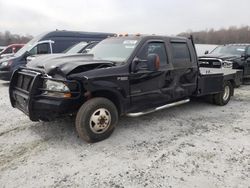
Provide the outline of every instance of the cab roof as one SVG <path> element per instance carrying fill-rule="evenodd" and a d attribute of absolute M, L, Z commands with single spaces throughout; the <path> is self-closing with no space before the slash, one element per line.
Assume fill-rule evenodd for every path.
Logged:
<path fill-rule="evenodd" d="M 117 35 L 117 36 L 111 38 L 129 39 L 135 40 L 138 39 L 136 40 L 140 39 L 138 40 L 147 39 L 167 39 L 175 41 L 179 41 L 179 42 L 183 41 L 184 42 L 188 40 L 189 40 L 189 39 L 185 37 L 169 36 L 158 35 L 140 34 L 141 35 L 135 34 L 137 35 L 125 35 L 121 36 Z"/>
<path fill-rule="evenodd" d="M 250 46 L 250 43 L 233 43 L 231 44 L 225 44 L 222 46 Z"/>
<path fill-rule="evenodd" d="M 90 37 L 101 38 L 105 38 L 109 36 L 113 36 L 116 34 L 114 33 L 110 33 L 94 32 L 89 32 L 75 31 L 59 30 L 55 30 L 57 31 L 53 31 L 44 33 L 43 38 L 60 37 L 70 37 L 83 38 L 87 37 L 86 38 Z"/>

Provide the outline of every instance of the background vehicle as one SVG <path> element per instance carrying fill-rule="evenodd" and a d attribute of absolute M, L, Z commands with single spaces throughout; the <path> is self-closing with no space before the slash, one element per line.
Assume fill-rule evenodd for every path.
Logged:
<path fill-rule="evenodd" d="M 205 54 L 214 50 L 218 45 L 210 44 L 195 44 L 195 46 L 198 58 L 200 56 L 206 55 Z"/>
<path fill-rule="evenodd" d="M 11 56 L 19 50 L 25 45 L 23 44 L 12 44 L 8 46 L 3 49 L 0 53 L 0 59 L 6 57 Z"/>
<path fill-rule="evenodd" d="M 40 55 L 36 55 L 27 57 L 27 64 L 35 59 L 37 59 L 37 61 L 41 61 L 45 60 L 48 61 L 48 57 L 50 59 L 59 57 L 60 56 L 65 56 L 78 53 L 86 53 L 90 50 L 97 44 L 100 42 L 98 41 L 93 41 L 88 43 L 86 42 L 81 42 L 74 45 L 65 50 L 63 53 L 59 54 L 54 54 Z"/>
<path fill-rule="evenodd" d="M 110 36 L 115 35 L 111 33 L 103 33 L 87 32 L 65 31 L 53 31 L 51 32 L 44 33 L 34 38 L 29 42 L 20 50 L 12 57 L 8 58 L 5 58 L 0 61 L 0 79 L 9 80 L 14 70 L 21 66 L 24 66 L 27 62 L 27 57 L 33 55 L 40 54 L 44 54 L 61 53 L 68 48 L 73 45 L 82 41 L 88 42 L 95 41 L 100 41 Z"/>
<path fill-rule="evenodd" d="M 223 45 L 219 46 L 210 53 L 206 55 L 199 57 L 200 66 L 203 67 L 224 68 L 228 68 L 239 69 L 243 70 L 243 79 L 246 79 L 245 80 L 250 78 L 250 44 L 226 44 L 228 45 Z"/>
<path fill-rule="evenodd" d="M 226 105 L 229 101 L 234 92 L 235 83 L 239 80 L 234 70 L 228 70 L 208 68 L 199 68 L 195 49 L 192 40 L 186 38 L 168 37 L 150 35 L 148 36 L 136 36 L 114 37 L 102 41 L 85 55 L 73 55 L 42 62 L 33 63 L 26 67 L 18 69 L 13 75 L 10 85 L 10 98 L 12 106 L 19 109 L 29 116 L 32 121 L 45 120 L 50 120 L 54 118 L 69 114 L 77 114 L 76 119 L 76 128 L 80 137 L 89 142 L 94 142 L 102 140 L 110 136 L 114 129 L 118 121 L 119 116 L 124 115 L 135 117 L 173 106 L 188 103 L 191 97 L 209 96 L 212 102 L 218 105 Z"/>
<path fill-rule="evenodd" d="M 64 53 L 69 54 L 81 53 L 85 53 L 89 52 L 92 48 L 100 42 L 101 41 L 92 41 L 88 43 L 84 42 L 81 42 L 65 50 Z"/>

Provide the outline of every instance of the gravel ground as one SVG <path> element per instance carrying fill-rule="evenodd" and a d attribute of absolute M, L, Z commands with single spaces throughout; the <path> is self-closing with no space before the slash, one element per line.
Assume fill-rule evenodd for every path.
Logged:
<path fill-rule="evenodd" d="M 8 97 L 8 84 L 1 81 L 0 86 L 0 181 L 1 187 L 122 187 L 245 187 L 250 188 L 250 86 L 243 86 L 235 91 L 235 96 L 227 106 L 220 107 L 200 101 L 193 101 L 184 105 L 168 109 L 138 118 L 123 117 L 112 136 L 107 140 L 94 144 L 87 144 L 78 137 L 74 127 L 74 122 L 70 119 L 64 119 L 59 121 L 47 123 L 39 122 L 31 122 L 21 111 L 11 108 Z"/>

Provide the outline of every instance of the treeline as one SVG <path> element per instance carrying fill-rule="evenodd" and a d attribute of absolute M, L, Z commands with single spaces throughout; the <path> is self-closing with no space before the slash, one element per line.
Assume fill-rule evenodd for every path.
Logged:
<path fill-rule="evenodd" d="M 9 31 L 5 31 L 4 33 L 0 32 L 0 46 L 6 46 L 10 44 L 17 43 L 26 43 L 33 38 L 31 35 L 24 35 L 26 36 L 15 34 L 11 34 L 11 32 Z"/>
<path fill-rule="evenodd" d="M 181 33 L 177 36 L 183 36 L 188 37 L 191 35 L 193 35 L 196 44 L 217 44 L 238 43 L 250 43 L 250 26 L 237 27 L 233 26 L 226 29 L 222 29 L 218 30 L 211 29 L 202 31 L 195 32 L 191 31 Z M 8 31 L 4 31 L 6 32 L 0 32 L 0 46 L 6 46 L 13 43 L 26 43 L 33 38 L 31 35 L 25 35 L 12 34 Z"/>
<path fill-rule="evenodd" d="M 202 31 L 194 32 L 190 31 L 179 34 L 179 36 L 183 36 L 187 37 L 191 35 L 193 35 L 194 39 L 194 42 L 198 44 L 218 44 L 237 43 L 250 43 L 250 26 L 238 27 L 240 28 L 236 27 L 233 26 L 226 29 L 222 29 L 218 30 L 211 29 Z"/>

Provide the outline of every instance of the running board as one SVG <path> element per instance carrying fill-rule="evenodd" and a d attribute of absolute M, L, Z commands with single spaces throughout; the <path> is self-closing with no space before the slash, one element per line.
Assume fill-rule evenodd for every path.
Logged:
<path fill-rule="evenodd" d="M 131 117 L 137 117 L 148 114 L 154 112 L 164 109 L 176 106 L 187 103 L 191 100 L 189 99 L 185 99 L 187 100 L 183 100 L 176 102 L 172 103 L 161 106 L 154 109 L 152 109 L 148 111 L 143 112 L 131 113 L 126 114 L 126 116 Z"/>

